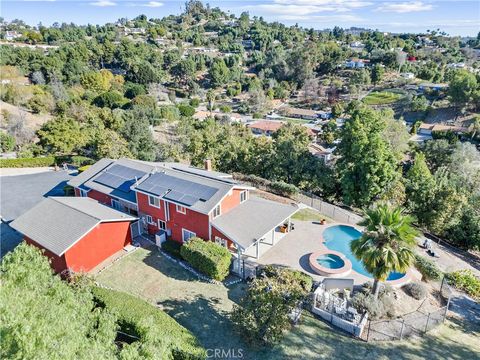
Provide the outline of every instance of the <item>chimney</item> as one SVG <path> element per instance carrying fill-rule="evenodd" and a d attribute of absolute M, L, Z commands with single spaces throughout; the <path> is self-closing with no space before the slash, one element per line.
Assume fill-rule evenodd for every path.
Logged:
<path fill-rule="evenodd" d="M 212 164 L 211 159 L 205 159 L 204 164 L 204 169 L 208 171 L 212 171 Z"/>

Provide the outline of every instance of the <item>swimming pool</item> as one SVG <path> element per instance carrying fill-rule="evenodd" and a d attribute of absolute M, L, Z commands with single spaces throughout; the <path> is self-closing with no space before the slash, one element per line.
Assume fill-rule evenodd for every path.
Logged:
<path fill-rule="evenodd" d="M 351 261 L 353 270 L 362 275 L 372 278 L 371 274 L 366 270 L 362 262 L 354 256 L 350 248 L 350 244 L 352 241 L 361 237 L 362 233 L 353 227 L 345 225 L 334 225 L 325 229 L 323 233 L 324 244 L 329 249 L 342 253 Z M 391 272 L 386 281 L 393 281 L 398 280 L 405 276 L 405 273 Z"/>
<path fill-rule="evenodd" d="M 326 268 L 331 269 L 337 269 L 342 268 L 345 264 L 345 263 L 341 258 L 340 256 L 333 254 L 323 254 L 318 257 L 316 261 L 320 265 Z"/>

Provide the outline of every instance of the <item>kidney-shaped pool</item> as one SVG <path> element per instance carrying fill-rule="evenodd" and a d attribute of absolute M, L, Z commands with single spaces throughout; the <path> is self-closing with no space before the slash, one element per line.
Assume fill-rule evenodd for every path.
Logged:
<path fill-rule="evenodd" d="M 345 225 L 334 225 L 327 228 L 323 231 L 323 238 L 325 246 L 329 249 L 343 253 L 351 262 L 353 270 L 362 275 L 372 278 L 372 276 L 365 268 L 362 262 L 354 256 L 350 248 L 350 244 L 352 241 L 361 237 L 362 233 L 353 227 Z M 391 272 L 386 281 L 393 281 L 398 280 L 405 276 L 405 273 Z"/>

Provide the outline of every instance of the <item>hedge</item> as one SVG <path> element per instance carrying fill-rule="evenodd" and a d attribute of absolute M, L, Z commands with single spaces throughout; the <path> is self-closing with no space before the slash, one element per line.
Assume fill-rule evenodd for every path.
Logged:
<path fill-rule="evenodd" d="M 0 159 L 0 168 L 16 168 L 39 167 L 49 167 L 55 165 L 55 157 L 39 157 L 37 158 L 29 158 L 7 159 Z"/>
<path fill-rule="evenodd" d="M 28 158 L 6 159 L 0 159 L 0 168 L 16 168 L 39 167 L 48 167 L 58 165 L 60 165 L 65 162 L 75 166 L 90 165 L 96 161 L 88 157 L 80 156 L 49 156 L 47 157 Z"/>
<path fill-rule="evenodd" d="M 417 269 L 422 275 L 425 280 L 439 280 L 442 276 L 442 272 L 437 266 L 434 262 L 421 256 L 417 254 L 415 256 L 415 266 Z"/>
<path fill-rule="evenodd" d="M 298 189 L 296 186 L 286 183 L 282 181 L 275 181 L 277 182 L 272 182 L 269 187 L 272 192 L 283 196 L 290 196 L 294 195 L 298 193 Z"/>
<path fill-rule="evenodd" d="M 101 307 L 109 310 L 115 314 L 121 331 L 129 335 L 140 338 L 139 342 L 158 338 L 166 342 L 171 349 L 173 359 L 178 360 L 202 360 L 206 358 L 206 351 L 202 348 L 193 334 L 178 323 L 166 313 L 143 300 L 123 292 L 98 287 L 94 287 L 93 292 L 96 303 Z M 153 324 L 149 334 L 144 334 L 140 329 L 141 321 L 147 318 L 151 319 Z"/>
<path fill-rule="evenodd" d="M 162 243 L 161 248 L 168 253 L 173 256 L 179 258 L 181 258 L 181 248 L 183 244 L 173 240 L 167 239 L 166 241 Z"/>
<path fill-rule="evenodd" d="M 224 280 L 229 273 L 230 264 L 231 262 L 231 253 L 224 247 L 210 241 L 205 241 L 199 238 L 191 238 L 188 242 L 181 247 L 180 251 L 181 255 L 193 268 L 216 280 L 220 281 Z"/>
<path fill-rule="evenodd" d="M 463 269 L 465 270 L 460 270 L 448 273 L 445 275 L 448 282 L 457 288 L 464 291 L 469 295 L 475 299 L 480 301 L 480 278 L 475 276 L 475 274 L 471 270 Z"/>

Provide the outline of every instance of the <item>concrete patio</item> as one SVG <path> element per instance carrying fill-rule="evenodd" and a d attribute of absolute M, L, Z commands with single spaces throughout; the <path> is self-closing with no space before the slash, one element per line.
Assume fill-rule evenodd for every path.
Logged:
<path fill-rule="evenodd" d="M 315 221 L 303 221 L 295 220 L 295 230 L 291 231 L 260 257 L 256 262 L 263 265 L 272 264 L 287 266 L 304 272 L 310 275 L 318 281 L 324 278 L 313 271 L 309 264 L 309 258 L 310 254 L 321 249 L 325 248 L 321 240 L 321 235 L 324 229 L 332 224 L 322 225 Z M 372 280 L 353 271 L 345 278 L 350 278 L 354 279 L 355 284 L 360 284 Z"/>

